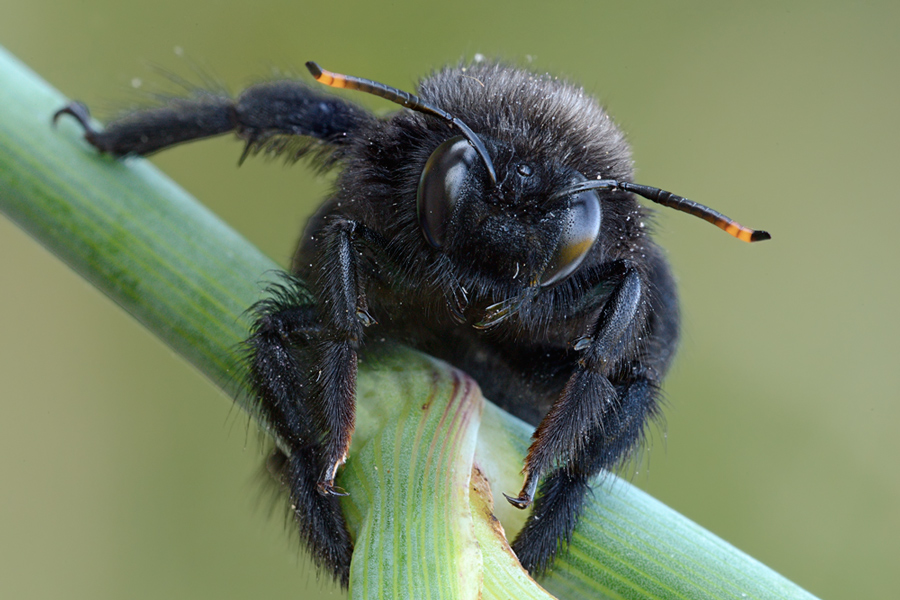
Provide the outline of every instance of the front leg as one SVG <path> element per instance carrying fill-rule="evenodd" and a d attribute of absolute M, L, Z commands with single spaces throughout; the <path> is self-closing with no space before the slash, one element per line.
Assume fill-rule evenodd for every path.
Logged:
<path fill-rule="evenodd" d="M 313 296 L 299 279 L 289 276 L 269 289 L 270 297 L 255 306 L 256 322 L 247 342 L 251 384 L 257 399 L 257 410 L 267 426 L 275 432 L 282 443 L 269 462 L 269 468 L 290 494 L 292 508 L 301 535 L 318 565 L 329 570 L 344 587 L 348 586 L 352 546 L 337 496 L 344 493 L 334 486 L 335 473 L 346 457 L 353 428 L 357 354 L 364 326 L 373 322 L 365 311 L 365 269 L 360 267 L 360 257 L 364 247 L 379 254 L 385 246 L 383 239 L 357 222 L 337 217 L 321 230 L 316 265 L 320 276 L 315 282 L 319 300 L 318 306 L 312 303 Z"/>
<path fill-rule="evenodd" d="M 574 371 L 555 403 L 536 429 L 525 463 L 525 483 L 517 498 L 506 496 L 508 501 L 522 510 L 531 504 L 541 476 L 556 464 L 567 465 L 574 462 L 588 440 L 588 434 L 593 430 L 602 430 L 611 410 L 615 410 L 618 399 L 617 392 L 608 379 L 609 369 L 614 357 L 622 353 L 626 332 L 632 331 L 642 303 L 644 287 L 637 269 L 628 267 L 619 283 L 610 295 L 596 320 L 583 337 L 576 341 L 575 348 L 581 354 Z"/>
<path fill-rule="evenodd" d="M 343 491 L 335 487 L 334 480 L 338 469 L 346 460 L 355 423 L 355 396 L 358 356 L 364 327 L 374 322 L 367 312 L 365 286 L 359 265 L 361 244 L 373 242 L 372 234 L 358 222 L 343 218 L 336 218 L 325 228 L 319 254 L 319 270 L 321 274 L 318 280 L 320 307 L 324 322 L 323 336 L 319 348 L 318 372 L 316 378 L 318 403 L 314 407 L 318 428 L 323 433 L 323 451 L 324 469 L 319 484 L 319 492 L 325 495 L 344 495 Z"/>
<path fill-rule="evenodd" d="M 246 344 L 248 349 L 249 383 L 256 397 L 255 410 L 268 429 L 274 431 L 281 444 L 268 462 L 269 469 L 282 487 L 288 491 L 292 510 L 301 538 L 311 553 L 316 565 L 329 571 L 344 588 L 348 587 L 352 545 L 337 497 L 320 495 L 318 487 L 322 471 L 321 435 L 313 415 L 316 402 L 311 392 L 315 374 L 310 372 L 309 365 L 316 362 L 316 345 L 322 334 L 321 318 L 305 285 L 293 277 L 286 276 L 282 282 L 267 289 L 269 297 L 251 308 L 257 317 Z"/>
<path fill-rule="evenodd" d="M 575 370 L 553 408 L 536 433 L 529 459 L 526 481 L 522 494 L 510 502 L 523 507 L 534 498 L 537 484 L 543 476 L 531 515 L 511 546 L 523 565 L 530 573 L 539 574 L 549 567 L 557 553 L 568 544 L 593 480 L 602 471 L 619 467 L 643 439 L 646 424 L 658 413 L 660 379 L 667 369 L 677 337 L 677 314 L 673 283 L 664 263 L 658 259 L 653 261 L 646 282 L 636 270 L 626 265 L 623 275 L 587 335 L 575 344 L 582 353 Z M 566 407 L 576 411 L 576 416 L 565 413 Z"/>

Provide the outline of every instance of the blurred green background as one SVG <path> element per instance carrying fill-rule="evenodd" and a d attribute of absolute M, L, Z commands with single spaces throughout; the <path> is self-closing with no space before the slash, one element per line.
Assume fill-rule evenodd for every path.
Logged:
<path fill-rule="evenodd" d="M 822 598 L 895 598 L 900 584 L 900 367 L 898 202 L 895 184 L 900 128 L 900 9 L 897 3 L 802 2 L 702 3 L 633 2 L 628 4 L 519 2 L 506 4 L 395 2 L 153 2 L 2 0 L 0 42 L 65 93 L 99 109 L 128 106 L 139 78 L 146 90 L 162 80 L 150 64 L 190 77 L 197 64 L 236 89 L 271 73 L 274 66 L 298 72 L 306 60 L 408 89 L 429 69 L 479 53 L 512 59 L 574 79 L 600 98 L 630 137 L 641 183 L 657 185 L 703 202 L 752 227 L 769 229 L 774 240 L 750 247 L 695 219 L 670 211 L 659 212 L 659 235 L 680 280 L 685 338 L 667 386 L 666 422 L 633 481 L 662 500 Z M 311 569 L 278 514 L 270 518 L 256 479 L 260 457 L 254 429 L 226 398 L 164 346 L 5 219 L 0 219 L 0 594 L 4 598 L 319 598 L 338 594 Z M 166 152 L 153 161 L 276 260 L 285 265 L 300 228 L 329 186 L 303 168 L 256 161 L 235 169 L 241 147 L 230 140 L 218 140 Z M 385 113 L 394 106 L 356 94 L 352 99 Z"/>

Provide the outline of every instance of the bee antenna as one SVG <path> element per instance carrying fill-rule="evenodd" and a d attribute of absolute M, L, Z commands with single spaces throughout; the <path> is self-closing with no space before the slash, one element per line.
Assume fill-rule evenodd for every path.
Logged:
<path fill-rule="evenodd" d="M 307 61 L 306 67 L 317 82 L 333 87 L 350 89 L 366 92 L 383 98 L 401 105 L 409 109 L 438 117 L 450 123 L 459 129 L 481 157 L 488 171 L 489 176 L 493 184 L 497 184 L 496 172 L 486 148 L 478 136 L 460 119 L 412 94 L 375 81 L 357 77 L 335 73 L 324 69 L 314 61 Z"/>
<path fill-rule="evenodd" d="M 706 206 L 658 188 L 610 179 L 599 179 L 580 182 L 553 197 L 567 196 L 591 189 L 617 189 L 633 193 L 659 204 L 700 218 L 718 227 L 733 236 L 745 242 L 755 242 L 771 239 L 771 235 L 767 231 L 750 229 L 722 214 Z"/>

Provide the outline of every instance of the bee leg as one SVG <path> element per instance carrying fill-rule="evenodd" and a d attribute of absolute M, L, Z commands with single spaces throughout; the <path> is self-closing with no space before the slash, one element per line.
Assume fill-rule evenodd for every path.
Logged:
<path fill-rule="evenodd" d="M 628 268 L 606 301 L 593 325 L 575 345 L 575 350 L 580 353 L 575 369 L 558 398 L 537 428 L 525 462 L 526 479 L 518 498 L 506 497 L 517 508 L 526 508 L 531 502 L 541 476 L 557 464 L 569 464 L 579 453 L 587 441 L 588 433 L 598 426 L 602 426 L 611 408 L 618 400 L 616 391 L 608 378 L 608 369 L 628 347 L 626 331 L 633 330 L 643 299 L 644 286 L 635 268 Z"/>
<path fill-rule="evenodd" d="M 614 469 L 627 459 L 643 438 L 645 426 L 658 411 L 658 382 L 639 375 L 615 385 L 618 398 L 614 410 L 610 411 L 602 426 L 596 427 L 586 436 L 587 440 L 582 449 L 569 465 L 554 470 L 541 483 L 532 513 L 512 545 L 522 565 L 531 573 L 540 574 L 548 569 L 556 555 L 567 547 L 593 479 L 604 470 Z"/>
<path fill-rule="evenodd" d="M 318 259 L 318 271 L 321 275 L 317 283 L 324 326 L 323 337 L 319 344 L 318 372 L 316 377 L 317 419 L 319 430 L 323 432 L 324 468 L 318 486 L 320 494 L 343 495 L 344 491 L 334 486 L 337 470 L 346 460 L 355 421 L 355 397 L 358 351 L 362 343 L 364 328 L 375 322 L 367 313 L 365 286 L 359 263 L 362 259 L 362 246 L 376 245 L 375 251 L 383 248 L 370 231 L 358 222 L 336 216 L 324 229 Z"/>
<path fill-rule="evenodd" d="M 526 480 L 518 497 L 508 499 L 515 507 L 524 508 L 532 503 L 543 475 L 552 470 L 537 493 L 538 501 L 513 546 L 524 566 L 531 571 L 542 571 L 557 553 L 558 540 L 567 543 L 573 529 L 591 479 L 603 467 L 614 463 L 632 446 L 625 444 L 604 445 L 604 440 L 617 440 L 623 433 L 621 415 L 633 397 L 627 395 L 630 388 L 617 387 L 609 379 L 612 367 L 621 363 L 622 354 L 635 351 L 631 339 L 641 327 L 645 287 L 637 270 L 628 266 L 603 306 L 591 328 L 575 344 L 575 350 L 580 353 L 574 371 L 551 409 L 536 429 L 525 464 Z M 609 460 L 595 460 L 597 454 Z"/>
<path fill-rule="evenodd" d="M 264 150 L 277 153 L 284 149 L 283 145 L 265 146 L 276 136 L 306 136 L 336 147 L 352 139 L 350 134 L 372 117 L 355 105 L 336 97 L 318 93 L 299 80 L 283 80 L 262 83 L 248 87 L 236 99 L 220 92 L 197 90 L 187 97 L 171 97 L 158 106 L 130 112 L 111 122 L 102 130 L 92 128 L 88 108 L 80 102 L 72 102 L 55 113 L 53 117 L 55 123 L 61 115 L 71 115 L 83 126 L 85 139 L 99 151 L 114 156 L 145 156 L 180 143 L 212 137 L 233 131 L 247 143 L 242 160 L 253 151 Z M 297 146 L 289 158 L 298 158 L 308 147 Z"/>
<path fill-rule="evenodd" d="M 247 341 L 250 384 L 257 401 L 255 408 L 261 420 L 280 442 L 278 458 L 274 474 L 290 495 L 291 509 L 302 539 L 310 549 L 315 563 L 332 574 L 346 588 L 348 584 L 352 545 L 337 497 L 322 495 L 317 490 L 323 468 L 321 434 L 316 428 L 313 378 L 307 366 L 315 362 L 317 340 L 323 335 L 316 307 L 310 304 L 310 295 L 298 280 L 287 277 L 284 283 L 270 287 L 270 298 L 255 305 L 256 322 Z"/>

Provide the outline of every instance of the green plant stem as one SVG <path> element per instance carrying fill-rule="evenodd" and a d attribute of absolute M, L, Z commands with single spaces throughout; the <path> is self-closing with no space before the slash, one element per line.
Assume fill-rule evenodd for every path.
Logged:
<path fill-rule="evenodd" d="M 64 119 L 56 131 L 50 127 L 51 115 L 67 100 L 0 48 L 0 210 L 136 318 L 252 413 L 252 406 L 236 384 L 243 374 L 238 349 L 248 330 L 247 308 L 261 297 L 262 282 L 280 268 L 144 160 L 115 161 L 97 156 L 82 140 L 77 125 Z M 609 475 L 598 488 L 579 523 L 569 552 L 558 559 L 554 571 L 541 583 L 561 598 L 812 598 L 810 594 L 626 482 Z M 522 456 L 529 442 L 530 428 L 488 403 L 481 418 L 474 461 L 497 491 L 518 489 Z M 376 435 L 374 406 L 399 390 L 382 390 L 360 395 L 358 436 L 364 441 Z M 522 517 L 501 503 L 495 509 L 506 523 Z M 363 368 L 360 373 L 360 386 L 378 373 Z"/>

